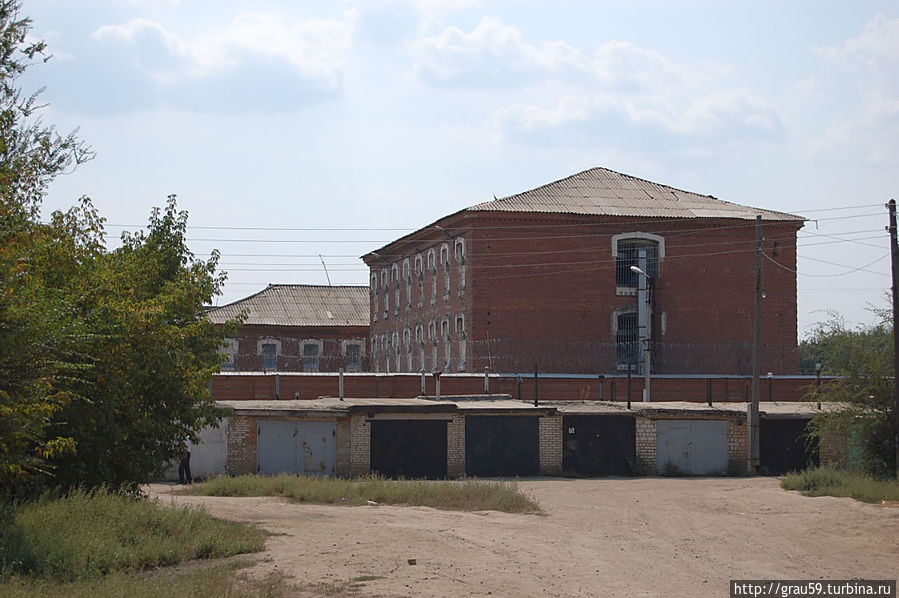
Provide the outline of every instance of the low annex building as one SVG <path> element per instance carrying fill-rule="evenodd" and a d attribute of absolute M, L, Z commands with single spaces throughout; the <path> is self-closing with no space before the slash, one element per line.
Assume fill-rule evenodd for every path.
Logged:
<path fill-rule="evenodd" d="M 199 476 L 250 473 L 340 476 L 355 476 L 376 473 L 389 477 L 430 478 L 555 475 L 565 473 L 590 476 L 666 474 L 681 475 L 737 475 L 746 472 L 746 404 L 724 404 L 717 406 L 678 402 L 635 404 L 633 409 L 607 401 L 533 403 L 513 399 L 508 395 L 470 395 L 439 398 L 421 396 L 413 399 L 336 399 L 265 401 L 218 401 L 233 412 L 218 428 L 205 430 L 193 451 Z M 763 403 L 761 407 L 761 466 L 769 473 L 780 474 L 819 463 L 819 448 L 807 445 L 802 433 L 808 420 L 818 411 L 812 403 Z M 820 448 L 821 462 L 832 463 L 843 457 L 846 448 L 829 442 Z"/>
<path fill-rule="evenodd" d="M 206 314 L 215 324 L 222 324 L 245 313 L 245 319 L 238 336 L 228 339 L 223 351 L 228 357 L 222 368 L 222 372 L 336 372 L 341 369 L 349 372 L 368 371 L 368 359 L 366 347 L 369 334 L 368 288 L 357 286 L 337 286 L 274 284 L 253 295 L 226 305 L 209 309 Z"/>
<path fill-rule="evenodd" d="M 632 370 L 639 375 L 648 360 L 652 374 L 707 374 L 746 375 L 751 372 L 755 281 L 756 217 L 761 218 L 763 240 L 762 371 L 779 375 L 797 373 L 796 235 L 804 219 L 789 214 L 743 206 L 601 168 L 593 168 L 528 191 L 475 205 L 450 215 L 363 256 L 369 268 L 370 358 L 374 371 L 384 373 L 430 371 L 455 372 L 531 372 L 537 365 L 541 372 L 612 374 Z"/>

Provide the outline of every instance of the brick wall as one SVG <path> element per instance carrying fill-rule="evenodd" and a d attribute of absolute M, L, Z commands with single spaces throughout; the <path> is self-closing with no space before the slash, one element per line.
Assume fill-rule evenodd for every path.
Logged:
<path fill-rule="evenodd" d="M 447 425 L 447 476 L 451 478 L 464 476 L 466 463 L 465 454 L 465 420 L 463 415 L 459 414 L 454 414 L 451 421 Z"/>
<path fill-rule="evenodd" d="M 821 466 L 830 466 L 840 468 L 846 467 L 848 463 L 847 456 L 847 436 L 843 433 L 838 433 L 833 430 L 826 430 L 822 435 L 819 441 L 819 458 Z"/>
<path fill-rule="evenodd" d="M 312 399 L 324 396 L 337 397 L 339 392 L 338 375 L 333 373 L 305 374 L 301 373 L 265 374 L 218 374 L 212 378 L 212 395 L 215 400 L 292 399 Z M 627 400 L 627 377 L 601 379 L 590 377 L 541 376 L 538 383 L 539 401 L 595 400 L 613 400 L 622 402 Z M 421 394 L 421 378 L 419 374 L 378 374 L 367 373 L 344 375 L 344 395 L 351 398 L 413 398 Z M 672 401 L 706 402 L 709 390 L 708 379 L 700 377 L 653 377 L 651 388 L 651 402 Z M 748 401 L 749 377 L 711 378 L 711 394 L 713 403 Z M 772 379 L 770 397 L 776 401 L 801 401 L 814 383 L 813 377 L 793 376 Z M 484 376 L 461 374 L 444 374 L 441 378 L 441 392 L 442 396 L 483 394 Z M 519 383 L 515 376 L 490 377 L 490 389 L 493 394 L 508 394 L 512 397 L 530 401 L 534 399 L 534 377 L 525 375 Z M 642 401 L 642 379 L 633 378 L 631 382 L 632 402 Z M 426 376 L 426 393 L 432 397 L 435 391 L 434 376 Z M 769 398 L 769 382 L 763 379 L 760 390 L 762 402 Z"/>
<path fill-rule="evenodd" d="M 363 476 L 370 473 L 370 457 L 371 435 L 371 428 L 364 415 L 355 415 L 351 417 L 350 428 L 350 475 L 355 476 Z"/>
<path fill-rule="evenodd" d="M 598 218 L 528 214 L 503 215 L 482 213 L 465 220 L 470 229 L 469 274 L 472 298 L 470 335 L 474 372 L 487 365 L 498 371 L 530 371 L 536 361 L 543 371 L 615 373 L 617 368 L 614 311 L 635 308 L 636 296 L 621 293 L 616 285 L 612 235 L 640 231 L 665 238 L 665 253 L 656 282 L 654 372 L 745 374 L 751 373 L 754 264 L 754 222 L 725 220 L 654 220 L 634 218 Z M 762 322 L 762 371 L 786 374 L 797 372 L 796 279 L 792 272 L 768 263 L 763 272 L 766 294 Z M 787 224 L 764 223 L 765 251 L 788 269 L 795 270 L 795 226 Z M 511 235 L 508 226 L 516 227 Z"/>
<path fill-rule="evenodd" d="M 337 476 L 346 476 L 350 475 L 352 470 L 351 465 L 351 445 L 352 431 L 351 418 L 346 417 L 337 419 L 336 434 L 336 470 L 335 472 Z"/>
<path fill-rule="evenodd" d="M 259 347 L 259 341 L 263 339 L 274 339 L 280 343 L 280 350 L 277 359 L 277 371 L 290 372 L 304 372 L 303 340 L 317 341 L 321 343 L 317 371 L 326 372 L 336 372 L 341 368 L 347 369 L 347 363 L 344 345 L 347 341 L 359 343 L 362 348 L 362 371 L 369 371 L 368 350 L 369 326 L 359 326 L 312 327 L 245 325 L 240 330 L 236 338 L 238 342 L 237 353 L 234 357 L 234 371 L 262 371 L 262 357 Z"/>
<path fill-rule="evenodd" d="M 748 462 L 748 427 L 745 420 L 729 419 L 728 424 L 728 470 L 729 474 L 734 475 L 744 474 L 747 470 Z"/>
<path fill-rule="evenodd" d="M 250 416 L 235 415 L 230 418 L 228 425 L 227 472 L 231 475 L 256 474 L 256 423 L 255 418 Z"/>
<path fill-rule="evenodd" d="M 637 416 L 635 419 L 636 443 L 636 453 L 638 465 L 646 471 L 640 472 L 644 475 L 654 475 L 657 470 L 657 441 L 656 422 L 652 419 Z"/>
<path fill-rule="evenodd" d="M 563 423 L 562 416 L 545 416 L 539 418 L 539 447 L 540 473 L 544 475 L 557 475 L 562 473 L 563 455 Z"/>
<path fill-rule="evenodd" d="M 449 238 L 438 230 L 429 230 L 416 240 L 403 243 L 400 251 L 388 257 L 386 253 L 379 258 L 367 260 L 370 270 L 371 357 L 372 369 L 377 372 L 405 372 L 437 369 L 448 372 L 470 371 L 470 363 L 463 349 L 469 336 L 467 332 L 470 297 L 467 284 L 466 237 L 462 233 Z M 418 259 L 422 265 L 420 273 L 416 267 Z M 456 321 L 461 317 L 461 327 Z M 433 255 L 433 266 L 429 263 Z"/>

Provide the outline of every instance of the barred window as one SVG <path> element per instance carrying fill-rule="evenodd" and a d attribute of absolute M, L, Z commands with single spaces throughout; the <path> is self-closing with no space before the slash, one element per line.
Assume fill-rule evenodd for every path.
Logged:
<path fill-rule="evenodd" d="M 617 353 L 617 363 L 619 367 L 625 368 L 630 364 L 635 365 L 639 364 L 641 347 L 640 344 L 637 313 L 632 311 L 618 314 L 617 319 L 616 345 Z"/>
<path fill-rule="evenodd" d="M 651 240 L 641 239 L 623 239 L 618 241 L 616 263 L 616 286 L 634 287 L 638 286 L 638 274 L 631 270 L 630 266 L 639 266 L 639 255 L 641 250 L 645 250 L 646 256 L 647 274 L 654 279 L 659 276 L 659 243 Z"/>

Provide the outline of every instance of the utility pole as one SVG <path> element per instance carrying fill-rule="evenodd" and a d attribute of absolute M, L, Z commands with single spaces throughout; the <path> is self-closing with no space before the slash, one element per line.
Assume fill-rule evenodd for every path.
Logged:
<path fill-rule="evenodd" d="M 748 468 L 750 473 L 757 473 L 760 459 L 759 440 L 759 408 L 761 329 L 761 302 L 762 296 L 761 273 L 762 236 L 761 223 L 761 215 L 756 215 L 755 293 L 754 312 L 753 345 L 752 396 L 748 411 L 749 451 Z"/>
<path fill-rule="evenodd" d="M 899 297 L 897 279 L 899 275 L 899 242 L 897 242 L 897 227 L 896 204 L 895 199 L 891 199 L 887 205 L 889 212 L 889 226 L 891 257 L 892 285 L 893 334 L 894 352 L 894 388 L 895 402 L 893 411 L 894 419 L 894 444 L 897 478 L 899 478 L 899 330 L 895 327 L 899 321 Z"/>
<path fill-rule="evenodd" d="M 648 273 L 648 259 L 646 249 L 639 249 L 638 254 L 638 265 L 629 268 L 638 275 L 638 285 L 637 300 L 639 340 L 643 347 L 642 372 L 644 379 L 643 402 L 650 402 L 651 364 L 651 322 L 652 318 L 651 309 L 651 287 L 652 281 Z"/>

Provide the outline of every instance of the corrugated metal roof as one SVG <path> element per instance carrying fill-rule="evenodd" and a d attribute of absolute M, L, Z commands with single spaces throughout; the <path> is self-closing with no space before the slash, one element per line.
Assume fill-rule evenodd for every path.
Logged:
<path fill-rule="evenodd" d="M 804 221 L 801 217 L 785 213 L 749 207 L 724 201 L 708 195 L 703 195 L 681 190 L 603 168 L 596 167 L 524 192 L 468 207 L 468 211 L 485 211 L 559 213 L 637 217 L 670 218 L 728 218 L 753 220 L 760 214 L 763 220 L 776 221 Z"/>
<path fill-rule="evenodd" d="M 245 310 L 249 313 L 245 325 L 298 326 L 320 327 L 325 326 L 369 326 L 369 287 L 361 286 L 279 285 L 271 285 L 255 294 L 227 305 L 210 309 L 207 314 L 211 321 L 219 324 L 235 317 Z"/>

